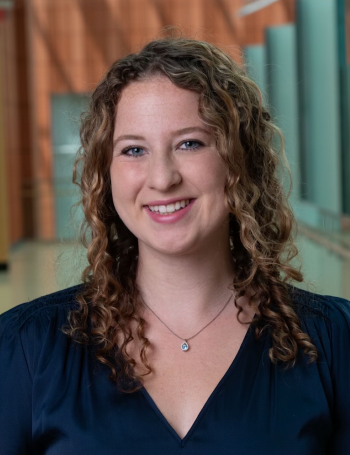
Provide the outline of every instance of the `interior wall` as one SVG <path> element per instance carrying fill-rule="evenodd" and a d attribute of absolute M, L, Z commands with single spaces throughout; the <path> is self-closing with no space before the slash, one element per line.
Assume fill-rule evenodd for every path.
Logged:
<path fill-rule="evenodd" d="M 295 22 L 296 14 L 295 0 L 280 0 L 274 3 L 253 14 L 243 17 L 241 26 L 242 32 L 242 36 L 241 40 L 244 46 L 245 45 L 263 44 L 265 40 L 265 28 Z"/>
<path fill-rule="evenodd" d="M 8 265 L 8 243 L 9 245 L 7 215 L 8 217 L 7 194 L 7 181 L 6 170 L 7 166 L 6 159 L 4 133 L 5 135 L 4 120 L 4 104 L 3 93 L 1 89 L 3 86 L 2 81 L 4 74 L 4 63 L 0 56 L 0 220 L 3 220 L 0 223 L 0 270 L 6 269 Z M 1 27 L 0 29 L 0 35 L 1 33 Z M 2 50 L 0 46 L 0 51 Z"/>
<path fill-rule="evenodd" d="M 0 85 L 2 104 L 2 135 L 1 139 L 4 148 L 5 154 L 3 163 L 7 166 L 3 173 L 3 177 L 2 186 L 5 186 L 8 201 L 6 204 L 7 212 L 4 216 L 3 221 L 7 225 L 5 230 L 9 232 L 8 243 L 13 244 L 23 237 L 24 232 L 23 229 L 24 223 L 22 211 L 21 184 L 21 163 L 20 150 L 18 141 L 19 131 L 18 123 L 20 112 L 18 109 L 18 98 L 16 88 L 17 69 L 15 39 L 15 16 L 14 9 L 4 13 L 0 23 L 0 50 L 1 62 L 0 66 L 1 76 L 1 87 Z"/>
<path fill-rule="evenodd" d="M 6 79 L 6 92 L 11 89 L 11 103 L 6 108 L 6 116 L 13 132 L 6 140 L 9 159 L 7 164 L 11 179 L 9 186 L 11 243 L 28 234 L 43 239 L 53 239 L 56 235 L 53 177 L 53 159 L 50 100 L 53 94 L 76 93 L 89 93 L 94 87 L 114 60 L 137 50 L 150 40 L 159 37 L 163 27 L 171 25 L 180 27 L 186 36 L 209 41 L 221 46 L 238 61 L 242 61 L 241 48 L 248 44 L 264 42 L 264 30 L 266 26 L 294 21 L 294 0 L 281 0 L 258 12 L 242 18 L 237 13 L 244 4 L 243 0 L 27 0 L 16 0 L 17 21 L 7 25 L 14 30 L 12 40 L 17 42 L 17 47 L 8 42 L 7 60 L 12 58 L 18 76 Z M 26 57 L 20 53 L 25 50 Z"/>

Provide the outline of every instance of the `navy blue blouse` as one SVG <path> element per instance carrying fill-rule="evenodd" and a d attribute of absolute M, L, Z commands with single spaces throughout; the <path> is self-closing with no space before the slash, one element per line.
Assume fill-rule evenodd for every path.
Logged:
<path fill-rule="evenodd" d="M 207 401 L 187 435 L 182 440 L 164 418 L 145 389 L 129 394 L 119 392 L 108 378 L 109 369 L 98 362 L 91 346 L 80 346 L 59 331 L 67 321 L 67 313 L 76 306 L 75 297 L 80 288 L 73 287 L 13 308 L 0 316 L 0 455 L 7 455 L 128 455 L 173 455 L 177 454 L 206 455 L 218 454 L 251 455 L 350 455 L 350 302 L 340 298 L 317 295 L 296 289 L 293 299 L 303 327 L 318 348 L 318 361 L 309 365 L 304 354 L 300 353 L 296 366 L 290 369 L 271 364 L 267 354 L 272 340 L 268 333 L 257 341 L 252 330 L 248 330 L 237 356 Z"/>

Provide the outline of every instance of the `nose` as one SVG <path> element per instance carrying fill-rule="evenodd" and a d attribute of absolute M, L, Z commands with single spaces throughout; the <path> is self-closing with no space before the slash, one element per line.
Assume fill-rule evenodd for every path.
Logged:
<path fill-rule="evenodd" d="M 175 157 L 173 155 L 164 153 L 153 153 L 152 158 L 149 163 L 148 173 L 147 177 L 147 181 L 149 188 L 164 192 L 179 184 L 182 180 L 180 169 Z"/>

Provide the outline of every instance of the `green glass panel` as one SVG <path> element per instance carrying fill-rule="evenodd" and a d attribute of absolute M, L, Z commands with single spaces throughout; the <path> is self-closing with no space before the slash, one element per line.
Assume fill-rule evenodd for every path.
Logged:
<path fill-rule="evenodd" d="M 250 46 L 246 46 L 244 49 L 244 57 L 247 73 L 250 78 L 257 84 L 262 93 L 263 97 L 263 102 L 266 103 L 267 101 L 267 92 L 266 69 L 266 47 L 261 45 L 254 45 Z"/>
<path fill-rule="evenodd" d="M 337 0 L 338 12 L 338 38 L 339 54 L 340 76 L 340 94 L 341 122 L 342 157 L 343 197 L 343 212 L 350 216 L 350 30 L 346 23 L 346 17 L 350 17 L 350 0 Z"/>
<path fill-rule="evenodd" d="M 56 237 L 60 239 L 72 239 L 76 238 L 83 216 L 81 208 L 75 208 L 74 205 L 79 201 L 79 189 L 72 182 L 72 178 L 73 166 L 76 154 L 80 144 L 79 132 L 81 112 L 86 108 L 88 98 L 86 95 L 72 94 L 51 95 L 52 143 L 53 141 L 54 186 L 55 213 L 56 227 Z"/>
<path fill-rule="evenodd" d="M 337 32 L 336 2 L 332 0 L 297 0 L 297 28 L 300 90 L 300 110 L 302 178 L 305 182 L 305 188 L 302 195 L 306 200 L 333 214 L 340 214 L 342 209 L 341 156 L 339 93 L 339 78 Z"/>
<path fill-rule="evenodd" d="M 280 27 L 271 27 L 266 30 L 267 80 L 269 102 L 274 121 L 281 129 L 285 138 L 285 146 L 287 158 L 291 169 L 293 181 L 292 200 L 296 200 L 300 198 L 300 170 L 299 147 L 299 117 L 298 94 L 297 55 L 296 54 L 296 33 L 295 26 L 291 24 Z"/>

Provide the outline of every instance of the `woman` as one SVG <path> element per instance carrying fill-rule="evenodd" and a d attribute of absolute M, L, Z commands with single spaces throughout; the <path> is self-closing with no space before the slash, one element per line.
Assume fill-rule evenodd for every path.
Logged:
<path fill-rule="evenodd" d="M 350 421 L 349 302 L 339 298 L 314 295 L 291 286 L 288 281 L 302 281 L 302 273 L 291 264 L 297 252 L 292 239 L 293 216 L 276 173 L 279 157 L 271 145 L 277 130 L 263 106 L 258 89 L 226 54 L 208 43 L 181 38 L 152 41 L 141 52 L 116 61 L 95 90 L 81 129 L 82 150 L 76 164 L 75 181 L 80 184 L 86 221 L 85 235 L 89 264 L 83 275 L 83 284 L 19 306 L 2 315 L 0 454 L 201 454 L 294 454 L 304 455 L 343 454 L 350 452 Z"/>

